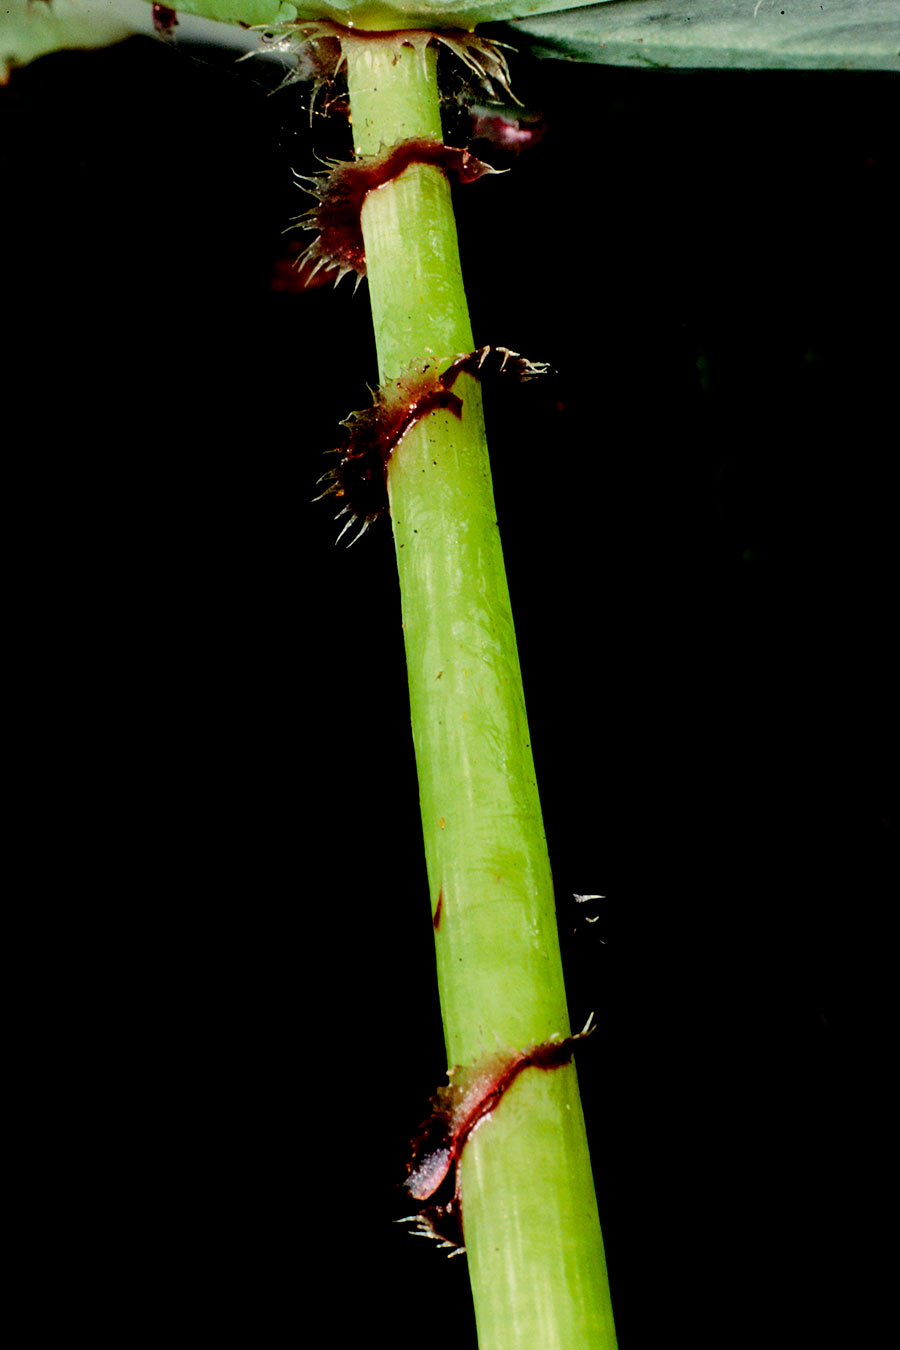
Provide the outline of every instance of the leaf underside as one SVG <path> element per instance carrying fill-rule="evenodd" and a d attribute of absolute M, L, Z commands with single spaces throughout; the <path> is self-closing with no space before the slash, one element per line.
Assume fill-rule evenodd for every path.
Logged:
<path fill-rule="evenodd" d="M 471 29 L 478 23 L 503 21 L 572 7 L 579 0 L 383 0 L 314 0 L 313 4 L 283 0 L 177 0 L 169 6 L 179 15 L 179 36 L 191 35 L 191 26 L 183 24 L 183 15 L 248 27 L 289 22 L 295 19 L 331 18 L 365 28 L 458 27 Z M 0 83 L 5 81 L 10 67 L 27 63 L 55 50 L 97 48 L 113 44 L 135 34 L 153 32 L 149 0 L 41 0 L 7 0 L 0 8 Z M 194 28 L 192 35 L 211 41 L 228 41 L 223 30 L 204 33 Z M 242 44 L 249 49 L 255 45 L 255 35 L 247 34 Z"/>
<path fill-rule="evenodd" d="M 177 37 L 255 49 L 258 35 L 243 31 L 248 27 L 288 23 L 295 19 L 329 18 L 367 28 L 453 27 L 472 28 L 479 23 L 530 16 L 571 6 L 578 0 L 389 0 L 385 4 L 371 0 L 317 0 L 313 3 L 294 3 L 284 0 L 176 0 L 171 6 L 178 14 Z M 0 8 L 0 84 L 5 82 L 11 67 L 25 64 L 56 50 L 100 48 L 120 41 L 135 34 L 153 34 L 150 0 L 7 0 Z"/>
<path fill-rule="evenodd" d="M 179 37 L 204 36 L 209 41 L 233 41 L 252 49 L 256 38 L 235 25 L 266 25 L 327 16 L 362 27 L 470 27 L 487 22 L 505 22 L 516 45 L 538 56 L 622 66 L 768 69 L 900 70 L 900 17 L 896 0 L 606 0 L 578 7 L 573 0 L 374 0 L 335 0 L 293 4 L 280 0 L 184 0 L 174 6 L 180 16 L 199 16 L 180 23 Z M 0 11 L 0 83 L 11 65 L 25 64 L 50 51 L 105 46 L 139 32 L 152 33 L 148 0 L 9 0 Z M 215 27 L 201 34 L 205 20 L 223 21 Z"/>
<path fill-rule="evenodd" d="M 178 10 L 217 19 L 259 23 L 273 23 L 279 20 L 328 18 L 366 28 L 452 27 L 471 28 L 478 24 L 533 16 L 577 7 L 581 0 L 306 0 L 284 3 L 280 0 L 185 0 Z M 251 9 L 256 17 L 251 20 L 246 16 Z M 602 4 L 611 0 L 598 0 Z"/>

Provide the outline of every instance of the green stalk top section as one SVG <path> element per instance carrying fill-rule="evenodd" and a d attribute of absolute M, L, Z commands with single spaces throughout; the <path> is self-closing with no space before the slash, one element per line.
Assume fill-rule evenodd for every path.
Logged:
<path fill-rule="evenodd" d="M 369 288 L 381 380 L 395 378 L 430 358 L 448 363 L 458 354 L 472 350 L 473 342 L 461 272 L 449 184 L 439 168 L 414 164 L 399 178 L 368 195 L 363 210 Z M 442 140 L 439 104 L 436 95 L 436 48 L 426 45 L 393 47 L 377 42 L 353 40 L 345 44 L 356 154 L 373 154 L 406 139 Z"/>
<path fill-rule="evenodd" d="M 437 51 L 435 45 L 402 46 L 399 50 L 365 39 L 354 41 L 352 37 L 343 46 L 348 59 L 348 83 L 352 110 L 354 147 L 358 156 L 375 154 L 403 140 L 425 138 L 443 140 L 439 103 L 435 96 Z M 401 67 L 402 79 L 396 79 L 395 62 Z"/>

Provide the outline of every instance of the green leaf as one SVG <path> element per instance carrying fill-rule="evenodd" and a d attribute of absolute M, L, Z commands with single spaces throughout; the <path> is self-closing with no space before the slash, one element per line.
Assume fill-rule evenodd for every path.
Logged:
<path fill-rule="evenodd" d="M 8 0 L 0 9 L 0 83 L 6 83 L 11 66 L 25 64 L 49 52 L 61 49 L 102 47 L 120 41 L 137 31 L 140 14 L 133 8 L 129 14 L 127 7 L 118 3 L 88 4 L 81 0 L 59 0 L 52 6 L 41 0 Z"/>
<path fill-rule="evenodd" d="M 279 0 L 184 0 L 176 6 L 179 15 L 235 25 L 260 25 L 329 17 L 362 27 L 460 26 L 470 28 L 485 22 L 507 22 L 536 55 L 615 65 L 779 69 L 865 69 L 900 70 L 900 20 L 896 0 L 696 0 L 603 0 L 596 4 L 578 6 L 574 0 L 377 0 L 315 0 L 294 4 Z M 0 11 L 0 82 L 5 80 L 9 65 L 23 64 L 55 49 L 105 46 L 135 33 L 151 31 L 147 0 L 7 0 Z M 247 47 L 253 46 L 252 35 L 220 28 Z M 188 22 L 178 36 L 192 33 Z"/>
<path fill-rule="evenodd" d="M 900 7 L 895 0 L 753 0 L 616 0 L 610 4 L 589 5 L 572 11 L 520 20 L 511 25 L 515 32 L 530 37 L 529 48 L 536 55 L 615 65 L 707 68 L 900 70 Z"/>
<path fill-rule="evenodd" d="M 298 9 L 296 5 L 278 0 L 185 0 L 175 6 L 178 14 L 189 14 L 228 23 L 238 23 L 249 26 L 289 22 L 297 17 Z M 313 8 L 319 18 L 328 7 L 324 5 Z"/>
<path fill-rule="evenodd" d="M 278 0 L 186 0 L 177 10 L 210 18 L 249 23 L 275 23 L 275 14 L 267 11 L 291 10 L 291 15 L 280 14 L 282 21 L 295 16 L 301 19 L 329 18 L 367 28 L 454 27 L 473 28 L 476 24 L 501 21 L 570 9 L 578 6 L 579 0 L 314 0 L 279 6 Z M 248 17 L 251 11 L 255 14 L 266 11 L 262 17 Z"/>
<path fill-rule="evenodd" d="M 371 0 L 324 0 L 295 4 L 280 0 L 177 0 L 172 6 L 178 13 L 178 36 L 242 45 L 249 50 L 257 45 L 255 34 L 242 32 L 246 27 L 287 23 L 298 17 L 302 19 L 330 18 L 362 27 L 473 27 L 478 23 L 536 15 L 569 7 L 578 0 L 395 0 L 391 3 L 375 3 Z M 56 50 L 96 48 L 110 45 L 138 33 L 153 33 L 148 0 L 5 0 L 0 9 L 0 83 L 6 83 L 10 67 L 24 64 Z M 204 34 L 202 24 L 211 20 L 230 25 Z"/>
<path fill-rule="evenodd" d="M 105 47 L 137 34 L 152 35 L 154 31 L 150 6 L 143 0 L 5 0 L 0 7 L 0 84 L 6 83 L 11 68 L 25 64 L 54 51 Z M 190 17 L 205 12 L 204 7 L 177 3 L 178 37 L 239 45 L 251 50 L 257 46 L 257 36 L 236 28 L 213 27 L 207 19 Z M 288 20 L 294 16 L 294 6 L 282 4 L 279 0 L 233 0 L 230 9 L 246 23 L 265 23 Z"/>

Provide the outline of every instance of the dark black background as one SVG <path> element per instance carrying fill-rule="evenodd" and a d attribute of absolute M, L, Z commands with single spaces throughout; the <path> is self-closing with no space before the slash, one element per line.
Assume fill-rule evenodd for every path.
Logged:
<path fill-rule="evenodd" d="M 260 1343 L 474 1346 L 465 1267 L 395 1226 L 406 1141 L 443 1069 L 392 545 L 386 524 L 345 552 L 312 488 L 341 417 L 366 403 L 375 372 L 364 285 L 284 295 L 270 287 L 288 219 L 306 205 L 290 175 L 316 169 L 302 90 L 269 95 L 279 72 L 222 52 L 137 40 L 110 51 L 49 57 L 16 74 L 0 95 L 7 254 L 5 424 L 12 511 L 24 816 L 39 823 L 33 867 L 35 1009 L 55 1127 L 50 1235 L 91 1269 L 68 1293 L 72 1318 L 122 1343 L 175 1329 Z M 594 1008 L 600 1030 L 578 1059 L 622 1350 L 669 1342 L 835 1346 L 867 1335 L 886 1268 L 873 1221 L 883 1203 L 889 888 L 894 843 L 895 521 L 897 83 L 886 75 L 624 71 L 519 61 L 514 87 L 546 116 L 547 134 L 508 173 L 458 192 L 459 235 L 477 343 L 503 343 L 557 368 L 553 380 L 487 394 L 494 473 L 576 1024 Z M 347 126 L 315 119 L 317 152 L 349 154 Z M 606 894 L 590 928 L 571 898 L 574 891 Z"/>

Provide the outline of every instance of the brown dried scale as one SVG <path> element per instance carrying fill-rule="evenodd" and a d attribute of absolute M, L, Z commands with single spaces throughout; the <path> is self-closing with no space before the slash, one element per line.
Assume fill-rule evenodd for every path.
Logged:
<path fill-rule="evenodd" d="M 318 231 L 316 238 L 298 258 L 296 266 L 311 265 L 309 280 L 323 267 L 336 270 L 335 285 L 348 273 L 356 272 L 357 280 L 366 273 L 365 252 L 361 224 L 361 210 L 367 194 L 393 180 L 414 164 L 434 165 L 463 183 L 473 182 L 485 175 L 500 172 L 465 150 L 426 139 L 409 139 L 377 155 L 363 157 L 351 162 L 332 161 L 326 172 L 313 176 L 295 175 L 302 190 L 316 198 L 316 205 L 295 218 L 291 228 Z"/>
<path fill-rule="evenodd" d="M 372 407 L 352 414 L 341 424 L 349 429 L 343 443 L 329 452 L 340 457 L 336 466 L 326 471 L 318 481 L 325 485 L 315 500 L 334 495 L 342 504 L 334 519 L 346 518 L 337 540 L 354 527 L 360 525 L 350 542 L 354 543 L 388 507 L 386 480 L 391 457 L 407 432 L 425 415 L 441 408 L 461 417 L 463 401 L 452 389 L 458 377 L 465 372 L 480 380 L 487 374 L 512 374 L 525 381 L 549 372 L 548 364 L 531 362 L 506 347 L 485 346 L 455 358 L 441 373 L 428 364 L 378 388 Z"/>

